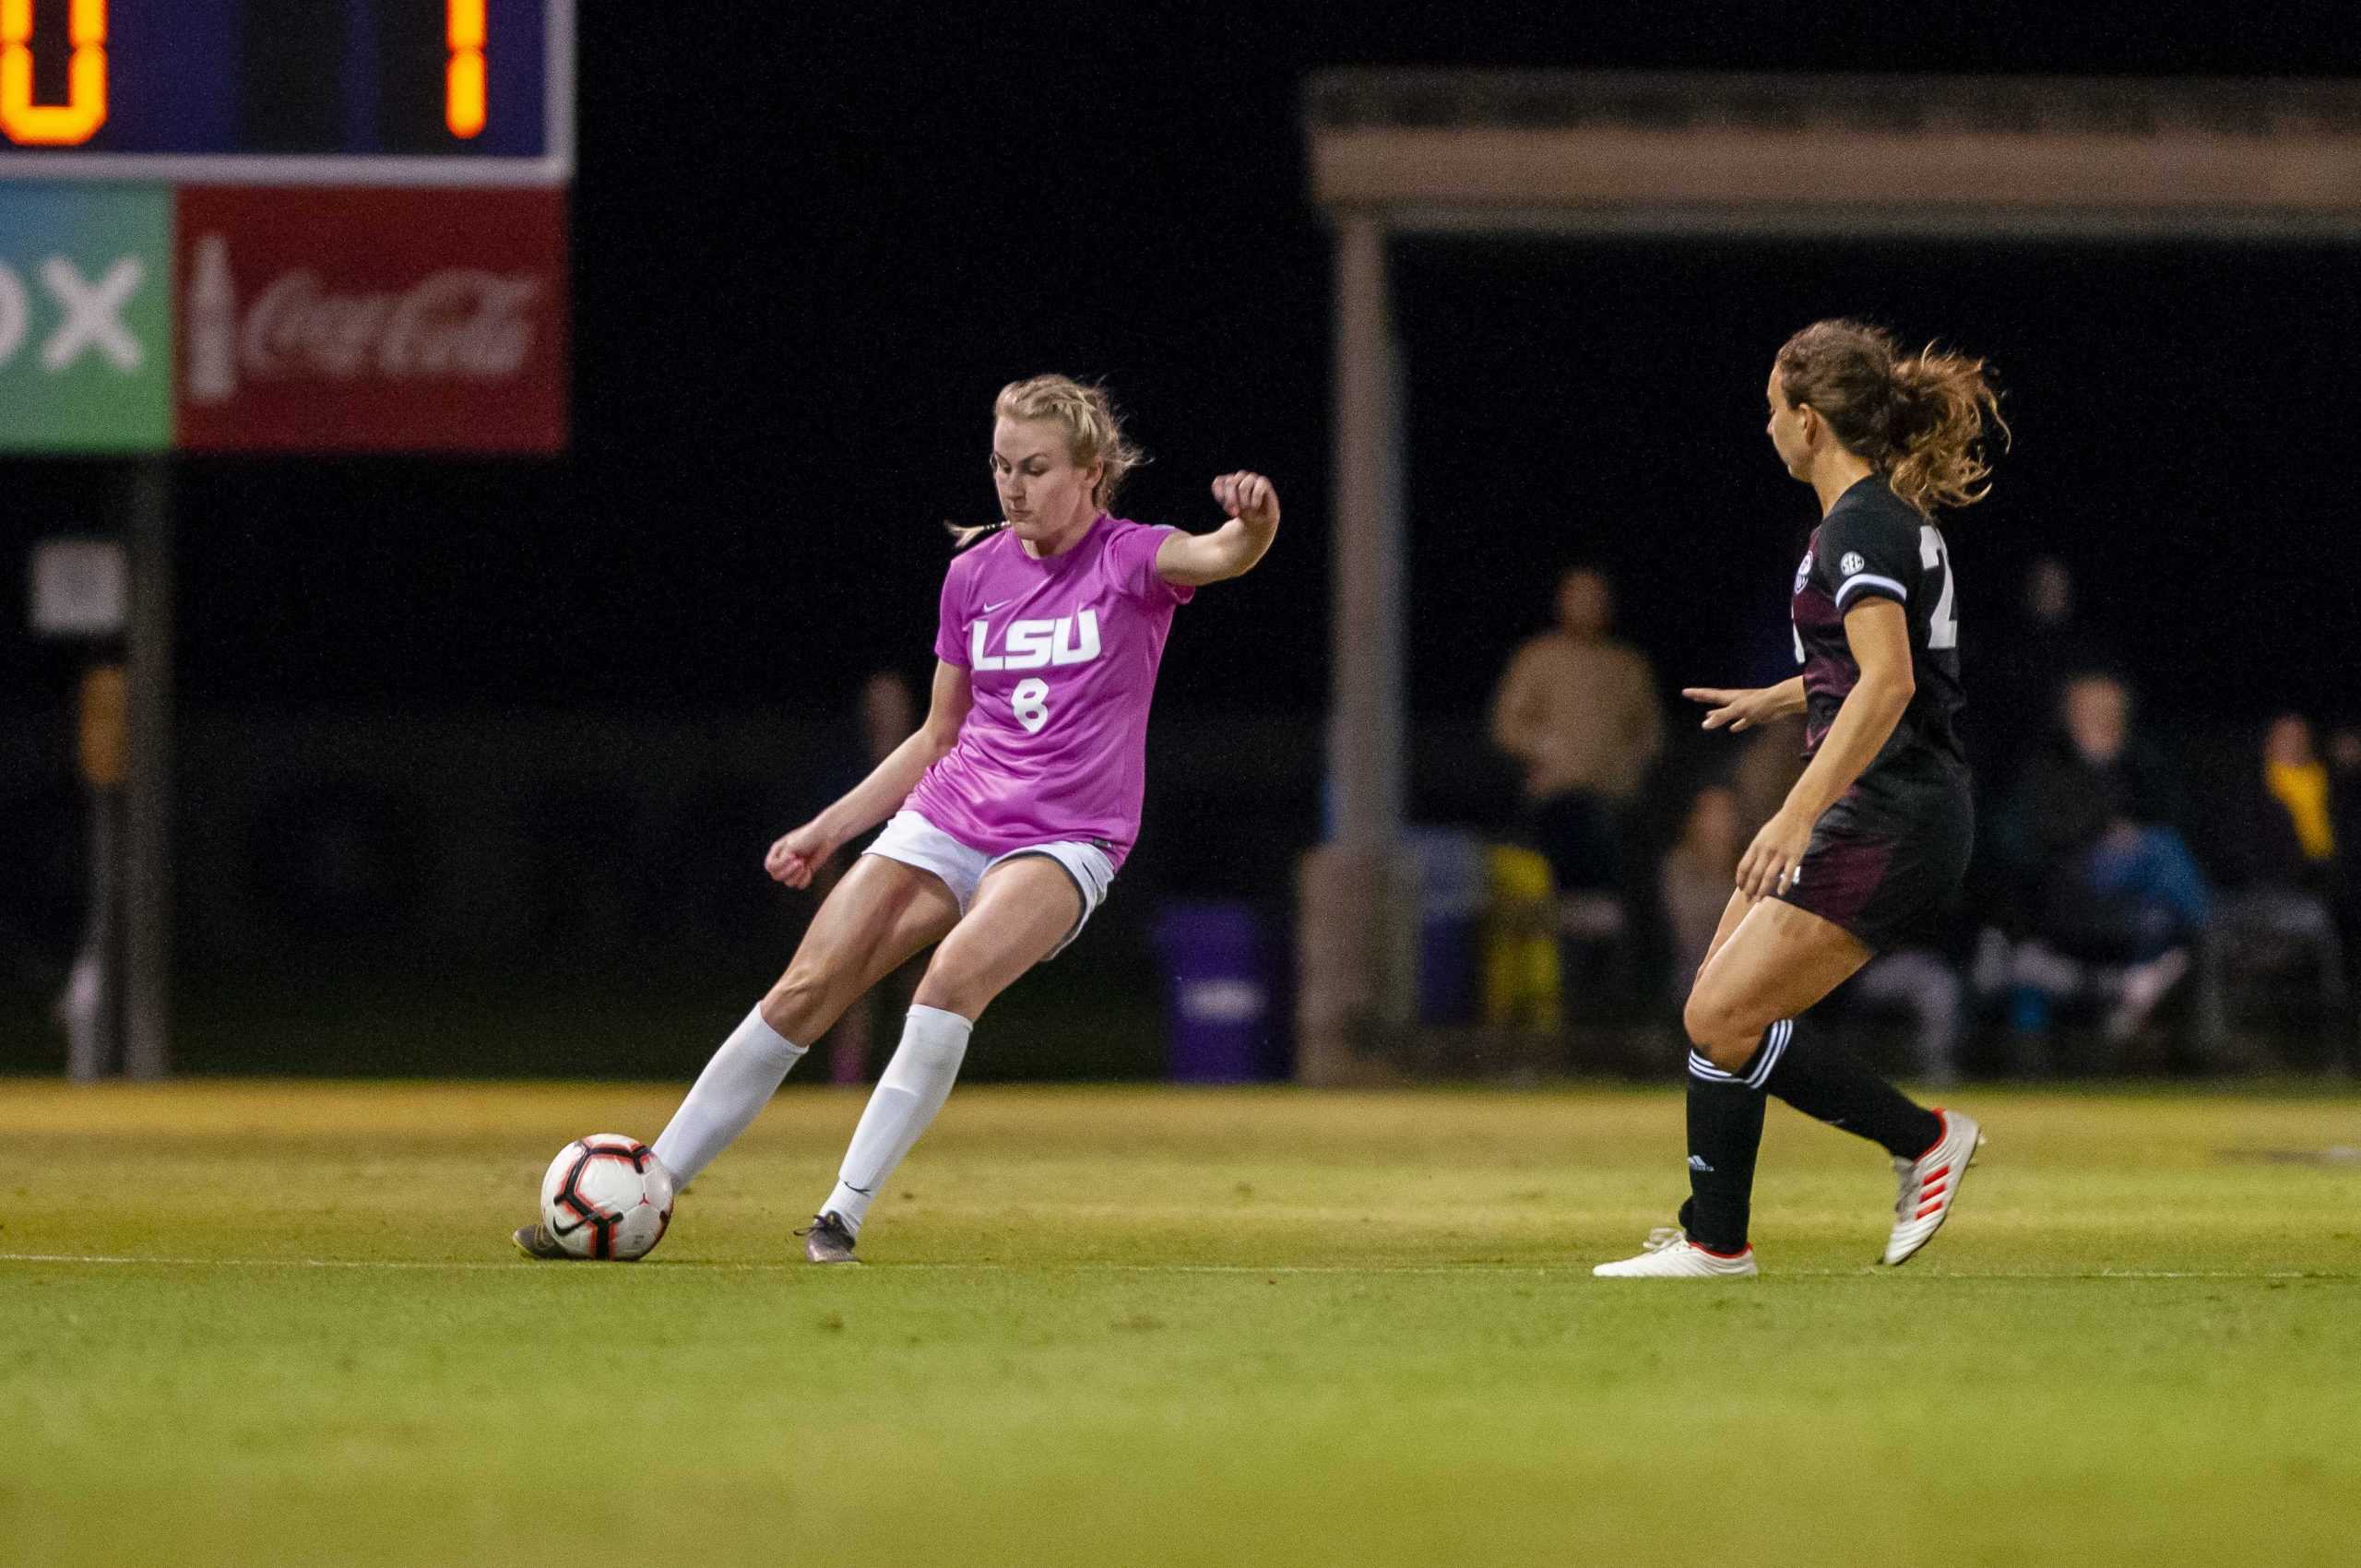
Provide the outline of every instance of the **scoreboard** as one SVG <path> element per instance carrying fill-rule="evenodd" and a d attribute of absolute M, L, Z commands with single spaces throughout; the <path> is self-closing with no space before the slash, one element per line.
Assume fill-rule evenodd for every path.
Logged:
<path fill-rule="evenodd" d="M 0 460 L 19 454 L 155 459 L 172 452 L 557 454 L 565 448 L 570 323 L 566 199 L 573 172 L 573 0 L 0 0 Z M 168 1070 L 172 532 L 169 469 L 149 460 L 129 492 L 128 757 L 120 947 L 94 947 L 102 994 L 120 996 L 130 1072 L 154 1077 Z M 77 1073 L 104 1071 L 112 1026 L 105 1006 L 77 1015 Z"/>
<path fill-rule="evenodd" d="M 574 0 L 0 0 L 0 453 L 559 452 L 564 443 L 570 326 L 567 201 L 574 167 Z"/>
<path fill-rule="evenodd" d="M 0 179 L 335 185 L 564 185 L 573 172 L 573 11 L 568 0 L 0 0 Z"/>

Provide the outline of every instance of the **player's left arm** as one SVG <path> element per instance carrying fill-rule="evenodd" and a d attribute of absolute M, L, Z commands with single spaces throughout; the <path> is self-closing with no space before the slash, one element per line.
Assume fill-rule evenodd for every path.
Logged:
<path fill-rule="evenodd" d="M 1843 626 L 1860 676 L 1842 704 L 1829 731 L 1781 809 L 1759 833 L 1739 863 L 1737 884 L 1750 900 L 1780 890 L 1802 860 L 1819 816 L 1848 790 L 1884 746 L 1915 693 L 1908 615 L 1902 603 L 1891 598 L 1861 594 L 1845 613 Z"/>
<path fill-rule="evenodd" d="M 1169 533 L 1160 544 L 1156 560 L 1157 575 L 1166 583 L 1194 588 L 1239 576 L 1253 567 L 1270 549 L 1279 525 L 1280 508 L 1275 488 L 1264 475 L 1240 470 L 1214 480 L 1211 491 L 1229 519 L 1220 528 L 1207 534 Z"/>

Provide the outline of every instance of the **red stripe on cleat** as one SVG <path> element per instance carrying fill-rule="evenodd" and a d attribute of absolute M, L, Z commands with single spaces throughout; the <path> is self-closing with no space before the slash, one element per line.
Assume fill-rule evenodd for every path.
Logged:
<path fill-rule="evenodd" d="M 1924 1205 L 1916 1213 L 1913 1218 L 1922 1219 L 1944 1207 L 1944 1203 L 1940 1200 Z"/>

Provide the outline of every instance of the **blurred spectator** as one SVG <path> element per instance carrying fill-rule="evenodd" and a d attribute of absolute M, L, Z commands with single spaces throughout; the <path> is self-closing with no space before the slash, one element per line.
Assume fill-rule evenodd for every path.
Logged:
<path fill-rule="evenodd" d="M 2347 974 L 2351 976 L 2361 962 L 2361 731 L 2346 729 L 2332 734 L 2328 744 L 2331 821 L 2338 846 L 2340 874 L 2331 897 L 2343 937 Z"/>
<path fill-rule="evenodd" d="M 2327 760 L 2331 774 L 2331 797 L 2332 826 L 2348 851 L 2361 845 L 2361 731 L 2343 729 L 2331 736 Z"/>
<path fill-rule="evenodd" d="M 1502 677 L 1492 707 L 1492 734 L 1498 747 L 1522 766 L 1527 832 L 1552 869 L 1569 1004 L 1598 1014 L 1650 1002 L 1651 936 L 1656 929 L 1653 879 L 1636 870 L 1640 785 L 1661 749 L 1662 723 L 1652 669 L 1643 655 L 1609 636 L 1613 593 L 1604 576 L 1577 568 L 1563 575 L 1556 596 L 1557 628 L 1530 639 L 1517 650 Z"/>
<path fill-rule="evenodd" d="M 828 798 L 836 799 L 851 789 L 916 730 L 918 717 L 911 689 L 899 673 L 889 670 L 873 672 L 863 683 L 856 706 L 860 751 L 842 760 L 828 786 Z M 831 1082 L 849 1085 L 864 1081 L 880 1011 L 886 1015 L 885 1037 L 896 1038 L 914 992 L 919 959 L 914 959 L 855 1002 L 826 1036 Z M 815 909 L 859 857 L 860 845 L 848 845 L 822 867 L 813 887 Z"/>
<path fill-rule="evenodd" d="M 1959 966 L 1945 953 L 1930 946 L 1916 945 L 1884 952 L 1872 958 L 1845 988 L 1846 1008 L 1902 1014 L 1911 1019 L 1911 1057 L 1907 1071 L 1928 1086 L 1949 1086 L 1959 1081 L 1959 1060 L 1963 1033 L 1963 1004 L 1965 989 Z"/>
<path fill-rule="evenodd" d="M 1802 720 L 1797 718 L 1775 721 L 1738 739 L 1742 748 L 1731 773 L 1731 784 L 1738 795 L 1743 835 L 1748 841 L 1784 804 L 1804 768 Z"/>
<path fill-rule="evenodd" d="M 2276 997 L 2294 994 L 2296 976 L 2305 976 L 2321 1014 L 2340 1026 L 2346 1024 L 2348 968 L 2333 901 L 2339 889 L 2340 851 L 2331 770 L 2317 752 L 2312 727 L 2301 715 L 2283 714 L 2266 728 L 2260 754 L 2249 762 L 2243 790 L 2230 812 L 2217 861 L 2228 889 L 2219 924 L 2217 956 L 2229 981 L 2260 976 Z"/>
<path fill-rule="evenodd" d="M 1529 639 L 1514 654 L 1501 681 L 1492 706 L 1492 733 L 1496 745 L 1523 766 L 1525 802 L 1536 846 L 1549 861 L 1560 892 L 1595 890 L 1626 891 L 1625 812 L 1661 746 L 1661 719 L 1652 668 L 1643 653 L 1611 637 L 1612 591 L 1603 575 L 1577 568 L 1565 574 L 1557 588 L 1557 628 Z"/>
<path fill-rule="evenodd" d="M 1670 925 L 1672 950 L 1672 984 L 1682 996 L 1706 958 L 1714 934 L 1734 892 L 1736 865 L 1750 837 L 1737 790 L 1726 784 L 1712 783 L 1696 791 L 1679 836 L 1666 855 L 1659 873 L 1660 896 Z"/>
<path fill-rule="evenodd" d="M 2212 919 L 2212 890 L 2182 836 L 2183 797 L 2177 778 L 2163 755 L 2133 734 L 2130 693 L 2110 674 L 2088 673 L 2068 680 L 2058 696 L 2058 731 L 2032 757 L 1996 830 L 2022 881 L 2025 915 L 2045 953 L 2020 953 L 2018 988 L 2055 993 L 2075 965 L 2128 965 L 2109 981 L 2116 1004 L 2106 1028 L 2111 1039 L 2131 1035 L 2190 966 L 2191 951 Z M 2037 1028 L 2044 1016 L 2021 1005 L 2016 1023 Z M 2037 961 L 2063 959 L 2062 968 Z"/>
<path fill-rule="evenodd" d="M 2340 849 L 2330 768 L 2318 751 L 2310 723 L 2292 712 L 2274 719 L 2263 732 L 2260 756 L 2252 762 L 2225 840 L 2222 860 L 2225 880 L 2241 886 L 2259 885 L 2327 895 L 2335 885 Z"/>
<path fill-rule="evenodd" d="M 1967 672 L 1969 703 L 1966 712 L 1973 760 L 1985 780 L 1997 781 L 2015 777 L 2024 759 L 2027 742 L 2037 737 L 2022 723 L 2023 716 L 2054 713 L 2060 683 L 2077 675 L 2097 672 L 2120 674 L 2122 667 L 2113 647 L 2075 614 L 2073 582 L 2069 567 L 2053 556 L 2036 558 L 2027 570 L 2018 611 L 2001 636 L 1979 643 L 1980 658 Z"/>
<path fill-rule="evenodd" d="M 863 739 L 863 752 L 871 767 L 881 762 L 915 731 L 917 720 L 916 706 L 910 689 L 900 674 L 889 670 L 873 672 L 864 683 L 859 699 L 860 724 Z"/>
<path fill-rule="evenodd" d="M 1657 803 L 1639 839 L 1656 864 L 1655 874 L 1628 900 L 1638 954 L 1633 979 L 1641 988 L 1641 1002 L 1667 1001 L 1676 1018 L 1734 887 L 1736 861 L 1754 834 L 1781 806 L 1802 768 L 1800 720 L 1790 719 L 1733 736 L 1726 731 L 1688 738 L 1687 757 L 1657 767 L 1648 792 Z"/>

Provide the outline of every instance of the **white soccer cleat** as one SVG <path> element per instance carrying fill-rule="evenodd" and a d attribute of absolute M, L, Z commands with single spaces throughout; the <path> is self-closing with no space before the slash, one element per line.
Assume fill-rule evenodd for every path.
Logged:
<path fill-rule="evenodd" d="M 1927 1244 L 1948 1218 L 1963 1180 L 1983 1139 L 1978 1123 L 1966 1114 L 1935 1108 L 1944 1131 L 1930 1149 L 1914 1160 L 1896 1158 L 1893 1162 L 1899 1181 L 1894 1224 L 1881 1260 L 1885 1265 L 1900 1265 Z"/>
<path fill-rule="evenodd" d="M 1735 1257 L 1715 1253 L 1688 1240 L 1680 1228 L 1663 1227 L 1651 1230 L 1644 1252 L 1634 1257 L 1595 1266 L 1595 1277 L 1616 1278 L 1737 1278 L 1756 1277 L 1759 1272 L 1751 1245 Z"/>

